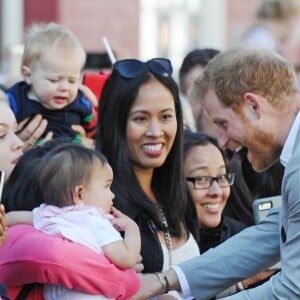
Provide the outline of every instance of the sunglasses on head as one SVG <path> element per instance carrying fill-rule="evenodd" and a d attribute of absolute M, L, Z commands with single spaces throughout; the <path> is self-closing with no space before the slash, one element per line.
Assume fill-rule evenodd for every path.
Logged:
<path fill-rule="evenodd" d="M 120 76 L 127 79 L 131 79 L 135 78 L 139 76 L 148 70 L 149 71 L 157 75 L 168 77 L 172 75 L 173 70 L 172 65 L 170 60 L 165 58 L 154 58 L 146 62 L 143 62 L 139 60 L 135 59 L 126 59 L 117 61 L 114 65 L 114 69 L 118 72 Z"/>

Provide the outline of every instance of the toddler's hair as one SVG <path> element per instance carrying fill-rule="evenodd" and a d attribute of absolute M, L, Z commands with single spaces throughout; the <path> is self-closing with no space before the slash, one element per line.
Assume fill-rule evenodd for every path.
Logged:
<path fill-rule="evenodd" d="M 21 66 L 30 66 L 40 59 L 42 52 L 54 48 L 68 51 L 72 51 L 76 50 L 82 53 L 82 66 L 84 66 L 86 54 L 82 46 L 77 38 L 74 33 L 64 26 L 53 22 L 49 23 L 35 23 L 29 27 L 25 36 L 25 46 L 22 58 Z"/>
<path fill-rule="evenodd" d="M 106 157 L 98 151 L 87 148 L 79 144 L 69 143 L 65 143 L 58 146 L 48 152 L 42 159 L 38 167 L 37 176 L 41 190 L 43 195 L 43 199 L 46 204 L 54 205 L 60 207 L 68 206 L 73 204 L 73 194 L 76 186 L 80 185 L 87 186 L 90 182 L 94 169 L 100 166 L 108 165 Z"/>
<path fill-rule="evenodd" d="M 300 10 L 300 4 L 299 0 L 262 0 L 256 11 L 256 15 L 258 19 L 266 19 L 285 20 L 292 16 L 299 14 Z"/>

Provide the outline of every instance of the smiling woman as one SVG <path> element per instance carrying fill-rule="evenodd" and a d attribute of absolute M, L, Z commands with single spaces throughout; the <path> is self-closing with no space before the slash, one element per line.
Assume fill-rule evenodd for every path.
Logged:
<path fill-rule="evenodd" d="M 246 227 L 246 225 L 228 217 L 223 215 L 223 211 L 230 195 L 230 187 L 234 181 L 234 174 L 229 172 L 226 159 L 224 153 L 218 145 L 217 140 L 205 134 L 193 132 L 186 130 L 184 137 L 184 169 L 189 191 L 196 206 L 200 236 L 199 240 L 199 244 L 201 252 L 205 252 L 210 248 L 216 246 Z"/>
<path fill-rule="evenodd" d="M 188 189 L 196 206 L 199 235 L 199 245 L 201 253 L 203 253 L 210 249 L 215 247 L 247 227 L 246 225 L 236 220 L 224 215 L 223 211 L 230 195 L 230 188 L 234 182 L 234 178 L 235 174 L 229 172 L 226 157 L 215 138 L 200 132 L 192 132 L 185 129 L 184 136 L 184 171 L 188 185 Z M 250 285 L 262 283 L 260 281 L 270 276 L 270 272 L 262 272 L 256 276 L 246 279 L 218 294 L 215 299 L 219 299 L 231 294 L 238 292 L 242 287 L 244 288 Z"/>
<path fill-rule="evenodd" d="M 159 272 L 186 259 L 199 255 L 199 250 L 193 234 L 196 234 L 195 228 L 194 207 L 188 202 L 186 186 L 183 175 L 182 136 L 183 127 L 182 112 L 179 100 L 177 84 L 171 76 L 172 68 L 169 60 L 162 58 L 156 58 L 144 63 L 135 59 L 129 59 L 117 62 L 114 66 L 112 73 L 105 85 L 99 107 L 98 146 L 107 158 L 114 172 L 114 180 L 111 188 L 115 195 L 114 205 L 137 222 L 140 228 L 142 243 L 141 253 L 144 266 L 144 272 Z M 157 276 L 157 280 L 161 282 L 164 292 L 168 292 L 168 285 L 164 278 Z"/>

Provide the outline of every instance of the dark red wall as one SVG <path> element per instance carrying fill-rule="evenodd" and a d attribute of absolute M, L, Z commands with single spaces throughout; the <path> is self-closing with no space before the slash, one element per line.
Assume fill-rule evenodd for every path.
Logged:
<path fill-rule="evenodd" d="M 45 22 L 45 23 L 53 21 L 57 21 L 59 16 L 58 15 L 59 11 L 58 10 L 58 1 L 60 0 L 42 0 L 44 1 L 36 0 L 27 0 L 25 1 L 24 2 L 24 26 L 25 28 L 31 24 L 33 22 Z"/>

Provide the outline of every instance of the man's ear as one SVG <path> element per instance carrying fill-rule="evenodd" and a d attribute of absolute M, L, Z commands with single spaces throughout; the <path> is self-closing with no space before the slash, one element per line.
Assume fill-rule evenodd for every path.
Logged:
<path fill-rule="evenodd" d="M 31 80 L 31 72 L 30 68 L 26 66 L 22 66 L 21 71 L 21 73 L 23 77 L 25 82 L 29 85 L 30 85 L 32 81 Z"/>
<path fill-rule="evenodd" d="M 78 204 L 83 204 L 84 202 L 86 190 L 85 190 L 84 186 L 80 185 L 81 186 L 76 186 L 74 191 L 73 194 L 73 202 L 75 205 Z"/>
<path fill-rule="evenodd" d="M 261 100 L 261 96 L 257 94 L 249 92 L 248 92 L 244 94 L 245 107 L 249 110 L 247 111 L 251 113 L 250 114 L 257 118 L 261 118 L 261 113 L 262 115 L 263 109 Z"/>

